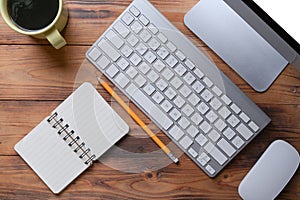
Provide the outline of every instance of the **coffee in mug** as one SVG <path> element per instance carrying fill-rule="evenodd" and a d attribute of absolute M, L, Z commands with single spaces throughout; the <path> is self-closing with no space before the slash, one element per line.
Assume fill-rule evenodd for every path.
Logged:
<path fill-rule="evenodd" d="M 26 35 L 30 35 L 34 37 L 43 39 L 47 38 L 54 47 L 58 49 L 65 45 L 66 42 L 59 32 L 64 28 L 67 22 L 68 15 L 67 10 L 63 5 L 63 0 L 0 0 L 0 9 L 2 16 L 7 24 L 13 29 L 18 32 Z"/>

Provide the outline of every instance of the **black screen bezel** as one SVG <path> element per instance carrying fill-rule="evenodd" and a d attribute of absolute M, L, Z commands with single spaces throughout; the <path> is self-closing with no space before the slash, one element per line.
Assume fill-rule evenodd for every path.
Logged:
<path fill-rule="evenodd" d="M 251 0 L 241 0 L 252 10 L 267 24 L 281 37 L 299 54 L 300 54 L 300 44 L 291 36 L 277 23 L 261 8 L 253 1 Z"/>

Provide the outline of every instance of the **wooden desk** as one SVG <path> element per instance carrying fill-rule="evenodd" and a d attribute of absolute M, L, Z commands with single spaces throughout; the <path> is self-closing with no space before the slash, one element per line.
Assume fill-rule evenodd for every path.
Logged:
<path fill-rule="evenodd" d="M 93 68 L 89 68 L 88 63 L 84 61 L 86 52 L 89 47 L 106 29 L 129 4 L 129 0 L 104 1 L 100 0 L 65 0 L 69 10 L 69 22 L 63 34 L 68 42 L 67 46 L 58 51 L 53 48 L 45 41 L 21 35 L 10 30 L 0 17 L 0 149 L 0 199 L 54 199 L 58 198 L 71 199 L 239 199 L 237 189 L 240 182 L 269 144 L 276 139 L 284 139 L 296 147 L 300 152 L 300 73 L 292 66 L 287 67 L 268 91 L 261 94 L 254 91 L 222 61 L 184 26 L 183 21 L 184 14 L 199 0 L 177 0 L 172 3 L 166 0 L 150 0 L 154 5 L 177 27 L 213 60 L 222 71 L 272 118 L 272 123 L 241 152 L 216 178 L 212 179 L 207 176 L 185 155 L 180 156 L 180 165 L 169 163 L 158 169 L 154 168 L 161 162 L 165 162 L 166 157 L 135 123 L 122 113 L 120 114 L 128 120 L 132 130 L 117 146 L 134 155 L 142 155 L 139 161 L 139 166 L 135 170 L 134 156 L 123 159 L 129 170 L 117 170 L 112 167 L 117 163 L 113 160 L 121 160 L 117 156 L 111 159 L 111 164 L 96 163 L 77 179 L 65 190 L 59 195 L 54 195 L 14 151 L 14 145 L 22 138 L 72 92 L 77 83 L 85 79 L 91 81 L 97 85 L 91 72 L 99 73 Z M 300 174 L 299 169 L 295 176 L 277 199 L 300 199 Z M 98 84 L 97 88 L 107 101 L 111 102 L 110 97 Z M 169 144 L 168 138 L 160 132 L 158 136 Z M 147 122 L 153 130 L 158 130 L 149 120 Z M 117 110 L 122 111 L 112 102 Z M 148 154 L 154 151 L 155 155 Z"/>

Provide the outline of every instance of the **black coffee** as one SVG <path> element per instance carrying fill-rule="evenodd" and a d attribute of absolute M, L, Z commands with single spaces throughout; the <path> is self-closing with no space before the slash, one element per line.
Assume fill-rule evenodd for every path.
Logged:
<path fill-rule="evenodd" d="M 59 0 L 8 0 L 8 5 L 7 3 L 9 13 L 12 19 L 16 25 L 23 29 L 30 30 L 38 30 L 46 27 L 50 24 L 51 24 L 57 15 L 59 7 Z"/>

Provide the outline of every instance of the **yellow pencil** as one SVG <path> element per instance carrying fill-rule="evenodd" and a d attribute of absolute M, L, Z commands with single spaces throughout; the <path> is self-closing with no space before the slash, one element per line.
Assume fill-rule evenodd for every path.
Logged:
<path fill-rule="evenodd" d="M 117 94 L 118 93 L 114 92 L 112 88 L 105 82 L 99 77 L 97 77 L 97 78 L 99 82 L 108 93 L 118 102 L 121 106 L 136 122 L 136 123 L 140 125 L 143 129 L 151 138 L 169 157 L 174 163 L 178 163 L 179 161 L 179 159 L 175 157 L 167 146 L 154 134 L 151 130 L 134 112 Z"/>

